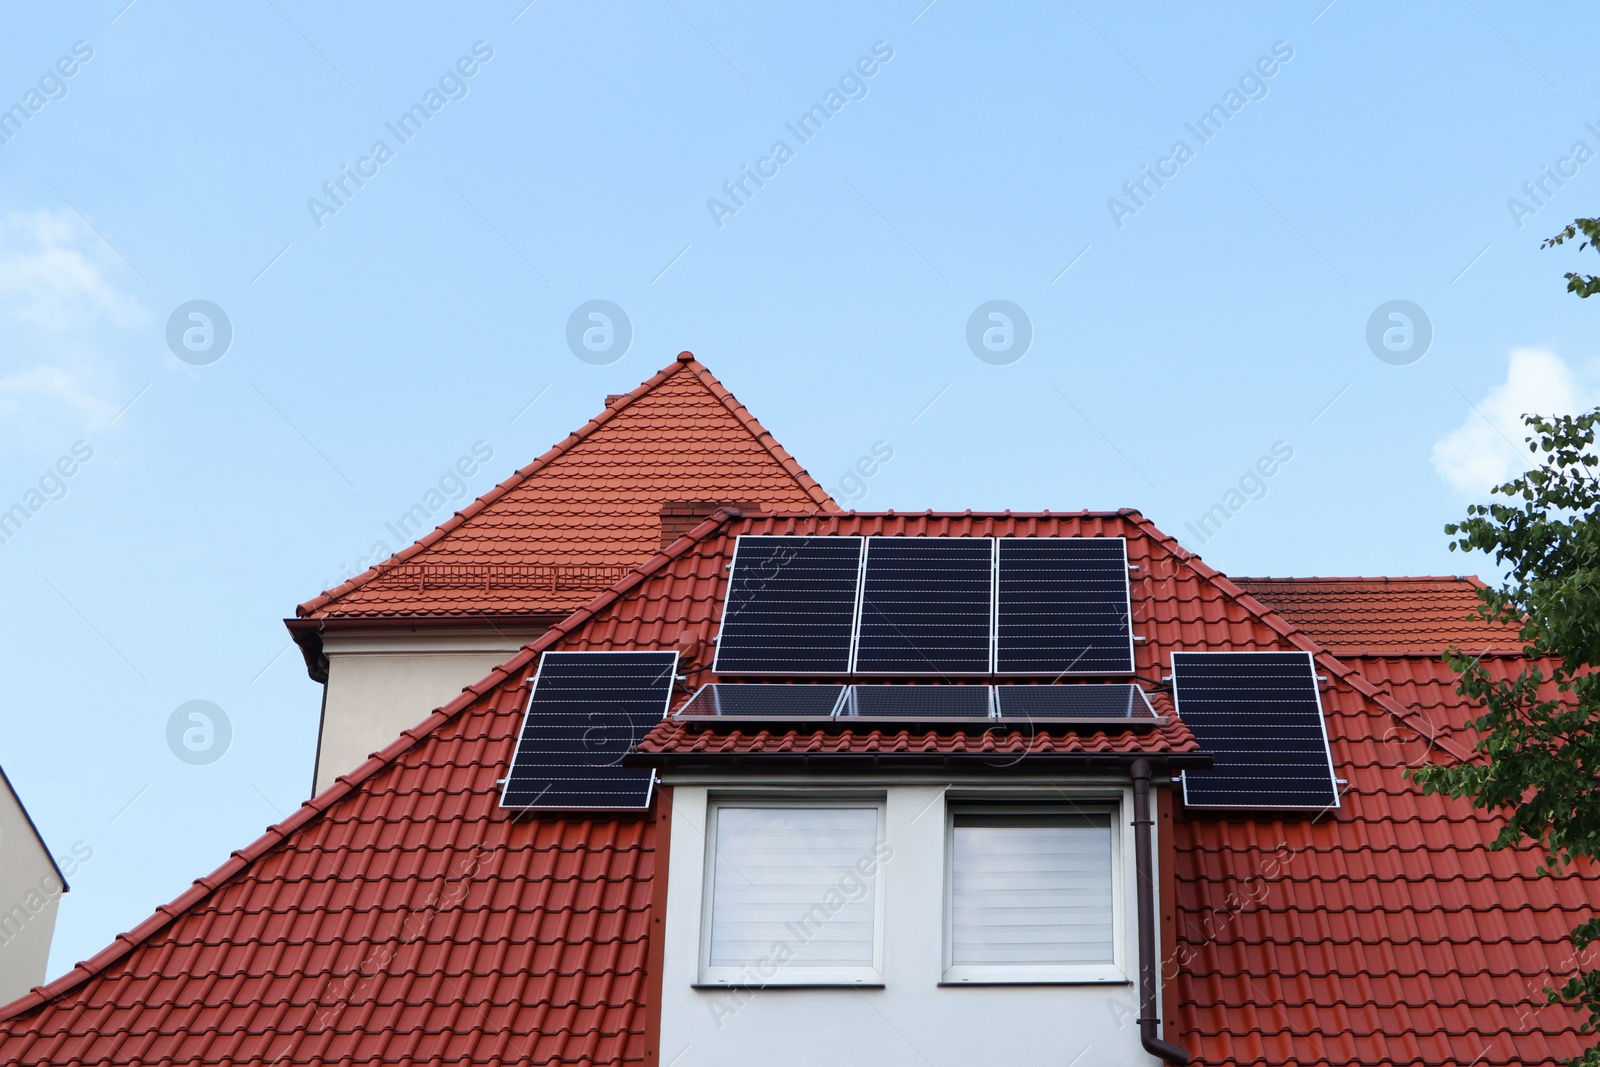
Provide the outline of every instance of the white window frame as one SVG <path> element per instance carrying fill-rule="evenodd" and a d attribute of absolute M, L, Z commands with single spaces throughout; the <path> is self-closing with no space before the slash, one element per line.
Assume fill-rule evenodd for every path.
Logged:
<path fill-rule="evenodd" d="M 796 794 L 733 794 L 708 797 L 702 885 L 701 915 L 697 987 L 806 987 L 829 986 L 870 987 L 883 985 L 884 920 L 885 883 L 888 863 L 880 857 L 885 843 L 887 806 L 885 793 L 821 797 Z M 826 968 L 780 965 L 769 976 L 758 973 L 755 967 L 712 966 L 710 962 L 716 873 L 716 847 L 719 813 L 723 807 L 735 808 L 816 809 L 873 809 L 876 814 L 875 854 L 877 865 L 873 875 L 873 934 L 871 967 Z"/>
<path fill-rule="evenodd" d="M 1121 797 L 1097 796 L 1070 803 L 1017 801 L 1000 803 L 953 801 L 946 805 L 943 904 L 943 973 L 940 985 L 1067 984 L 1128 983 L 1126 959 L 1128 949 L 1125 858 L 1128 854 L 1125 838 L 1127 826 Z M 954 936 L 954 832 L 957 815 L 1107 815 L 1109 819 L 1111 880 L 1111 919 L 1113 958 L 1111 963 L 1015 964 L 958 964 L 953 963 Z"/>

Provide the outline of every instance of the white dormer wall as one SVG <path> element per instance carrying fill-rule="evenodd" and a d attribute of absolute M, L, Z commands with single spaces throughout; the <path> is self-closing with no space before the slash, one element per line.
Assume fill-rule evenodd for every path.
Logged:
<path fill-rule="evenodd" d="M 989 779 L 859 775 L 755 779 L 747 769 L 735 778 L 685 771 L 668 773 L 672 818 L 665 919 L 660 1062 L 678 1067 L 746 1067 L 750 1064 L 809 1067 L 824 1063 L 957 1067 L 1065 1067 L 1077 1064 L 1146 1066 L 1155 1061 L 1141 1049 L 1138 1025 L 1136 894 L 1131 792 L 1125 779 L 997 774 Z M 740 988 L 726 970 L 709 967 L 707 881 L 717 878 L 715 850 L 707 844 L 717 804 L 763 803 L 774 798 L 841 800 L 881 804 L 882 828 L 873 892 L 880 895 L 875 966 L 862 967 L 867 951 L 837 954 L 855 961 L 830 976 L 818 968 L 804 975 L 781 963 L 768 964 L 756 985 Z M 1114 863 L 1116 965 L 1079 968 L 1072 974 L 979 973 L 951 965 L 948 937 L 951 813 L 995 802 L 1026 802 L 1044 808 L 1114 806 L 1111 829 Z M 861 907 L 853 904 L 834 913 L 859 923 Z M 771 937 L 776 929 L 762 926 L 758 936 Z M 797 919 L 808 909 L 797 896 Z"/>
<path fill-rule="evenodd" d="M 312 795 L 316 795 L 399 737 L 403 730 L 416 726 L 435 709 L 454 700 L 465 687 L 479 681 L 542 632 L 544 628 L 485 628 L 481 630 L 443 630 L 327 632 L 321 645 L 328 662 Z"/>

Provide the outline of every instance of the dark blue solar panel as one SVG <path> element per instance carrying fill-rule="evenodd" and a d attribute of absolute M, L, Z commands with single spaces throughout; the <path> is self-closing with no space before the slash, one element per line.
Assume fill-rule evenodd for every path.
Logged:
<path fill-rule="evenodd" d="M 1006 674 L 1072 675 L 1126 673 L 1134 670 L 1126 546 L 1122 538 L 998 538 L 996 673 Z"/>
<path fill-rule="evenodd" d="M 856 537 L 753 536 L 738 537 L 713 668 L 718 674 L 846 674 L 849 670 L 863 539 Z"/>
<path fill-rule="evenodd" d="M 990 687 L 981 685 L 856 685 L 851 688 L 838 717 L 842 720 L 884 720 L 989 719 L 991 715 Z"/>
<path fill-rule="evenodd" d="M 653 771 L 621 767 L 620 760 L 665 715 L 676 673 L 677 652 L 545 652 L 542 657 L 501 802 L 506 807 L 565 809 L 640 809 L 648 807 L 654 780 Z"/>
<path fill-rule="evenodd" d="M 1056 685 L 1001 685 L 995 687 L 1000 717 L 1005 720 L 1154 720 L 1155 714 L 1142 690 L 1137 685 L 1124 683 L 1083 683 Z"/>
<path fill-rule="evenodd" d="M 1198 807 L 1259 808 L 1329 808 L 1339 806 L 1313 660 L 1307 652 L 1176 652 L 1172 653 L 1174 698 L 1179 716 L 1214 760 L 1212 769 L 1183 771 L 1184 803 Z"/>
<path fill-rule="evenodd" d="M 872 537 L 868 539 L 855 664 L 857 674 L 987 674 L 990 670 L 993 604 L 993 539 L 983 538 Z"/>
<path fill-rule="evenodd" d="M 714 683 L 703 686 L 673 717 L 684 720 L 715 719 L 726 720 L 772 719 L 781 720 L 826 720 L 831 718 L 845 687 L 840 685 L 760 684 Z"/>

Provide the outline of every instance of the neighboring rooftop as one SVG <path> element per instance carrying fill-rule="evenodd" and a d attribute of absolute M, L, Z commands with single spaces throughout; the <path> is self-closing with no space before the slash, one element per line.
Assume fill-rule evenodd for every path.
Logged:
<path fill-rule="evenodd" d="M 629 393 L 609 397 L 604 410 L 557 445 L 395 556 L 296 608 L 298 617 L 322 620 L 449 618 L 559 617 L 579 607 L 722 503 L 736 503 L 749 510 L 837 511 L 834 500 L 707 369 L 687 352 Z"/>
<path fill-rule="evenodd" d="M 1236 578 L 1232 581 L 1286 618 L 1328 650 L 1345 655 L 1418 655 L 1438 658 L 1452 644 L 1473 655 L 1488 652 L 1520 654 L 1521 644 L 1514 629 L 1490 624 L 1477 617 L 1478 591 L 1486 587 L 1477 577 L 1366 577 Z"/>

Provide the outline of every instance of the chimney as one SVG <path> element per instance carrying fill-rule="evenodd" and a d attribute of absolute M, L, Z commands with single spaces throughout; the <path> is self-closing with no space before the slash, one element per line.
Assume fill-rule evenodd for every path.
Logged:
<path fill-rule="evenodd" d="M 744 501 L 664 501 L 659 509 L 661 534 L 660 547 L 665 548 L 679 537 L 687 533 L 721 507 L 735 507 L 747 513 L 762 511 L 762 504 Z"/>

